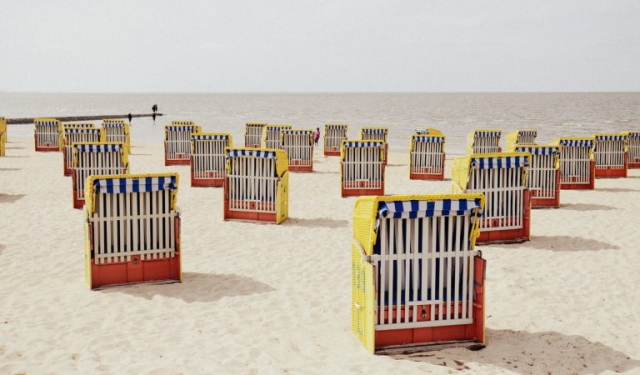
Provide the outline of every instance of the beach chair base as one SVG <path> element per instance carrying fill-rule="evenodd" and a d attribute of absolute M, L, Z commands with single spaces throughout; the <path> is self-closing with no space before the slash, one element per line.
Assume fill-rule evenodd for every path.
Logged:
<path fill-rule="evenodd" d="M 628 169 L 640 169 L 640 160 L 637 162 L 630 162 L 628 165 Z"/>
<path fill-rule="evenodd" d="M 359 187 L 355 188 L 347 188 L 341 187 L 341 197 L 364 196 L 373 196 L 384 195 L 384 181 L 379 188 L 372 188 L 369 186 L 373 185 L 369 182 L 363 181 L 359 183 Z"/>
<path fill-rule="evenodd" d="M 341 154 L 340 148 L 336 150 L 324 150 L 324 156 L 340 156 Z"/>
<path fill-rule="evenodd" d="M 73 191 L 73 208 L 76 209 L 81 209 L 84 207 L 85 201 L 86 200 L 77 198 L 77 193 L 75 189 Z"/>
<path fill-rule="evenodd" d="M 196 178 L 195 179 L 193 171 L 191 173 L 191 187 L 224 187 L 225 175 L 223 172 L 214 171 L 202 172 L 200 173 L 202 177 Z"/>
<path fill-rule="evenodd" d="M 414 350 L 419 347 L 426 348 L 439 349 L 441 345 L 468 345 L 484 347 L 485 341 L 484 306 L 484 287 L 486 260 L 478 256 L 474 260 L 474 293 L 473 324 L 432 327 L 412 328 L 393 330 L 376 330 L 375 335 L 376 354 L 383 354 L 394 351 L 405 350 Z M 418 313 L 426 317 L 431 317 L 431 308 L 436 308 L 435 314 L 439 314 L 438 308 L 431 305 L 418 306 Z M 384 316 L 396 319 L 398 312 L 396 306 L 391 306 L 389 315 L 389 308 L 385 308 Z M 405 308 L 400 309 L 400 315 L 404 316 Z M 413 309 L 411 307 L 408 314 L 412 314 Z M 453 305 L 447 307 L 452 310 Z"/>
<path fill-rule="evenodd" d="M 629 169 L 625 166 L 624 168 L 615 168 L 617 169 L 609 168 L 602 168 L 596 169 L 595 176 L 597 178 L 626 178 L 628 174 L 627 173 L 627 169 Z"/>
<path fill-rule="evenodd" d="M 530 225 L 531 205 L 530 192 L 525 189 L 523 199 L 524 215 L 522 219 L 522 228 L 508 229 L 487 230 L 481 227 L 479 236 L 476 241 L 476 244 L 507 243 L 516 243 L 528 241 L 530 240 Z M 500 224 L 498 219 L 491 219 L 494 221 L 490 227 L 491 228 L 496 228 Z M 519 221 L 520 218 L 513 217 L 513 222 Z M 507 218 L 507 225 L 509 221 Z"/>
<path fill-rule="evenodd" d="M 245 148 L 261 148 L 261 145 L 259 144 L 245 144 Z"/>
<path fill-rule="evenodd" d="M 167 159 L 166 155 L 165 157 L 165 166 L 176 165 L 190 165 L 191 161 L 190 156 L 186 154 L 176 154 L 177 158 L 173 159 Z"/>
<path fill-rule="evenodd" d="M 290 160 L 289 163 L 289 171 L 292 172 L 310 173 L 313 172 L 313 163 L 310 164 L 312 165 L 302 165 L 301 161 L 294 160 Z M 305 161 L 304 163 L 306 164 L 309 162 Z"/>
<path fill-rule="evenodd" d="M 36 146 L 35 149 L 36 152 L 58 152 L 60 151 L 58 147 L 56 146 L 46 145 L 42 145 L 40 146 Z"/>
<path fill-rule="evenodd" d="M 259 202 L 242 202 L 230 201 L 227 197 L 229 196 L 228 191 L 228 180 L 225 178 L 224 191 L 224 220 L 232 220 L 247 221 L 271 223 L 279 224 L 277 209 L 275 203 Z M 243 206 L 244 210 L 240 211 L 230 209 L 230 206 L 236 207 L 239 206 Z"/>
<path fill-rule="evenodd" d="M 72 168 L 68 166 L 66 160 L 64 161 L 63 170 L 63 175 L 66 176 L 70 176 L 72 172 Z"/>

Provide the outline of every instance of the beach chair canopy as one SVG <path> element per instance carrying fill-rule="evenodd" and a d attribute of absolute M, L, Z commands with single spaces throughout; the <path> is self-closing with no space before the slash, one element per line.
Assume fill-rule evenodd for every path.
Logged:
<path fill-rule="evenodd" d="M 466 190 L 468 185 L 470 174 L 472 169 L 486 170 L 491 169 L 500 169 L 523 168 L 523 172 L 522 176 L 524 184 L 526 174 L 523 167 L 526 167 L 529 163 L 530 154 L 526 152 L 512 152 L 508 153 L 502 153 L 484 154 L 468 155 L 459 157 L 454 160 L 452 171 L 452 181 L 455 185 L 459 186 L 462 191 Z"/>
<path fill-rule="evenodd" d="M 561 138 L 551 141 L 551 145 L 558 145 L 566 147 L 588 147 L 592 148 L 594 145 L 594 140 L 593 136 L 588 138 Z"/>
<path fill-rule="evenodd" d="M 517 146 L 515 149 L 516 152 L 527 152 L 533 155 L 551 155 L 556 154 L 560 152 L 560 146 L 551 146 L 545 145 L 547 146 L 522 145 L 524 146 Z"/>
<path fill-rule="evenodd" d="M 288 159 L 285 150 L 267 149 L 239 148 L 227 148 L 225 155 L 226 159 L 239 157 L 258 158 L 275 159 L 276 165 L 275 174 L 280 177 L 286 172 L 288 171 Z M 231 168 L 231 164 L 227 162 L 227 168 Z M 231 175 L 231 171 L 227 169 L 227 173 Z"/>
<path fill-rule="evenodd" d="M 441 131 L 437 129 L 431 128 L 415 128 L 415 134 L 422 135 L 438 136 L 442 136 L 443 135 Z"/>
<path fill-rule="evenodd" d="M 231 140 L 231 135 L 229 134 L 218 134 L 212 133 L 210 134 L 198 133 L 192 135 L 192 140 Z"/>

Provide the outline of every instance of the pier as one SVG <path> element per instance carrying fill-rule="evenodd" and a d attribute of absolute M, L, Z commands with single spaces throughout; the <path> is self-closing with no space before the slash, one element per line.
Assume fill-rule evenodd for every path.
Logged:
<path fill-rule="evenodd" d="M 74 116 L 42 116 L 34 118 L 7 118 L 6 120 L 7 124 L 32 124 L 36 118 L 52 118 L 64 122 L 91 121 L 107 119 L 128 119 L 128 113 L 123 115 L 108 115 Z M 134 118 L 153 117 L 153 113 L 148 114 L 131 114 L 131 117 Z M 154 114 L 158 117 L 164 115 L 161 113 Z"/>

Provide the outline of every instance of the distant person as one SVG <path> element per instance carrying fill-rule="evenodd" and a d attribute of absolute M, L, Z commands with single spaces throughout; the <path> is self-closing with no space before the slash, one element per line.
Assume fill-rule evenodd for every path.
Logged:
<path fill-rule="evenodd" d="M 318 126 L 314 134 L 314 143 L 317 147 L 320 136 L 320 130 Z"/>
<path fill-rule="evenodd" d="M 158 107 L 157 104 L 155 104 L 152 106 L 152 110 L 154 114 L 158 111 Z"/>
<path fill-rule="evenodd" d="M 132 119 L 132 114 L 130 113 L 129 112 L 128 117 L 129 122 L 131 125 Z"/>

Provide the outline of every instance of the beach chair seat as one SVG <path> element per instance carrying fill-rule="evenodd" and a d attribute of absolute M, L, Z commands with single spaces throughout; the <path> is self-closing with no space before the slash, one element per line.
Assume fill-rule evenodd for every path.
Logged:
<path fill-rule="evenodd" d="M 410 179 L 415 180 L 444 180 L 445 160 L 445 154 L 444 150 L 445 138 L 443 135 L 421 135 L 415 134 L 411 136 L 410 145 L 410 156 L 409 161 Z"/>
<path fill-rule="evenodd" d="M 130 125 L 125 121 L 121 119 L 104 119 L 101 126 L 104 130 L 105 134 L 105 142 L 114 143 L 124 143 L 126 146 L 128 154 L 131 150 L 130 133 Z"/>
<path fill-rule="evenodd" d="M 73 154 L 72 145 L 75 143 L 90 143 L 105 142 L 106 140 L 104 129 L 99 129 L 87 126 L 73 124 L 71 125 L 65 124 L 63 130 L 62 137 L 63 153 L 63 176 L 69 176 L 72 174 L 73 164 Z"/>
<path fill-rule="evenodd" d="M 348 126 L 347 124 L 329 123 L 331 124 L 325 124 L 324 131 L 323 146 L 324 144 L 324 156 L 340 156 L 341 151 L 342 141 L 348 138 L 347 134 Z"/>
<path fill-rule="evenodd" d="M 226 148 L 226 173 L 224 189 L 224 220 L 239 220 L 265 222 L 279 224 L 288 218 L 288 165 L 287 156 L 285 150 L 267 149 L 237 148 Z"/>
<path fill-rule="evenodd" d="M 171 125 L 165 125 L 165 136 L 164 145 L 165 155 L 164 160 L 165 166 L 174 165 L 189 165 L 191 161 L 192 135 L 197 133 L 201 133 L 201 127 L 188 120 L 174 120 Z"/>
<path fill-rule="evenodd" d="M 85 235 L 85 271 L 88 285 L 92 289 L 113 285 L 158 281 L 181 281 L 180 216 L 176 204 L 178 185 L 178 176 L 175 172 L 162 174 L 116 175 L 93 175 L 88 178 L 86 184 Z"/>
<path fill-rule="evenodd" d="M 260 146 L 261 149 L 282 149 L 282 137 L 281 130 L 291 130 L 293 126 L 289 125 L 264 125 L 263 130 Z"/>
<path fill-rule="evenodd" d="M 285 129 L 281 131 L 281 147 L 287 154 L 290 172 L 313 172 L 314 137 L 314 130 Z"/>
<path fill-rule="evenodd" d="M 560 166 L 559 162 L 560 146 L 538 145 L 525 145 L 517 146 L 513 145 L 513 151 L 518 152 L 528 152 L 531 156 L 526 176 L 527 188 L 529 189 L 532 208 L 544 208 L 549 207 L 556 208 L 560 207 Z"/>
<path fill-rule="evenodd" d="M 245 124 L 244 148 L 261 148 L 261 142 L 263 130 L 267 123 L 255 122 L 249 122 Z"/>
<path fill-rule="evenodd" d="M 640 169 L 640 131 L 633 131 L 631 132 L 627 132 L 628 146 L 628 169 Z"/>
<path fill-rule="evenodd" d="M 482 219 L 480 221 L 480 233 L 477 243 L 503 243 L 529 241 L 530 237 L 530 213 L 531 207 L 529 190 L 526 184 L 526 177 L 527 169 L 531 155 L 525 152 L 505 152 L 507 153 L 477 154 L 454 158 L 452 174 L 452 193 L 484 193 L 486 203 Z"/>
<path fill-rule="evenodd" d="M 85 202 L 85 185 L 87 178 L 93 175 L 117 175 L 129 173 L 128 152 L 126 144 L 122 143 L 100 142 L 95 142 L 91 143 L 75 143 L 71 146 L 73 154 L 72 181 L 73 207 L 79 209 L 83 207 Z"/>
<path fill-rule="evenodd" d="M 561 190 L 593 190 L 595 187 L 595 162 L 593 153 L 594 141 L 594 137 L 563 137 L 551 141 L 550 144 L 560 146 L 560 154 L 559 158 L 560 164 L 561 186 Z"/>
<path fill-rule="evenodd" d="M 0 116 L 0 156 L 6 156 L 6 144 L 8 136 L 7 133 L 7 122 L 5 117 Z"/>
<path fill-rule="evenodd" d="M 498 153 L 502 151 L 500 144 L 500 140 L 502 132 L 501 130 L 474 130 L 469 132 L 467 138 L 467 153 L 473 155 L 473 154 L 492 153 Z"/>
<path fill-rule="evenodd" d="M 223 187 L 226 175 L 225 158 L 225 148 L 233 146 L 232 138 L 230 134 L 226 133 L 197 133 L 192 135 L 191 140 L 191 146 L 192 150 L 191 157 L 191 186 L 206 187 Z"/>
<path fill-rule="evenodd" d="M 612 178 L 627 177 L 628 170 L 629 156 L 627 146 L 628 142 L 628 138 L 627 134 L 594 134 L 594 152 L 595 178 Z"/>
<path fill-rule="evenodd" d="M 381 141 L 344 140 L 342 144 L 341 159 L 341 197 L 369 195 L 384 195 L 385 181 L 384 175 L 385 171 L 384 157 L 385 142 Z"/>
<path fill-rule="evenodd" d="M 55 119 L 41 118 L 35 118 L 34 124 L 35 152 L 56 152 L 61 150 L 60 136 L 62 131 L 61 122 Z"/>
<path fill-rule="evenodd" d="M 365 140 L 382 141 L 385 143 L 384 148 L 384 153 L 383 164 L 386 166 L 388 158 L 388 128 L 384 127 L 364 127 L 360 129 L 360 139 Z"/>
<path fill-rule="evenodd" d="M 486 263 L 475 246 L 484 200 L 483 194 L 449 194 L 445 195 L 406 195 L 363 197 L 358 198 L 354 210 L 352 251 L 352 329 L 366 348 L 373 353 L 392 354 L 396 352 L 422 351 L 445 345 L 485 346 L 484 287 Z"/>

